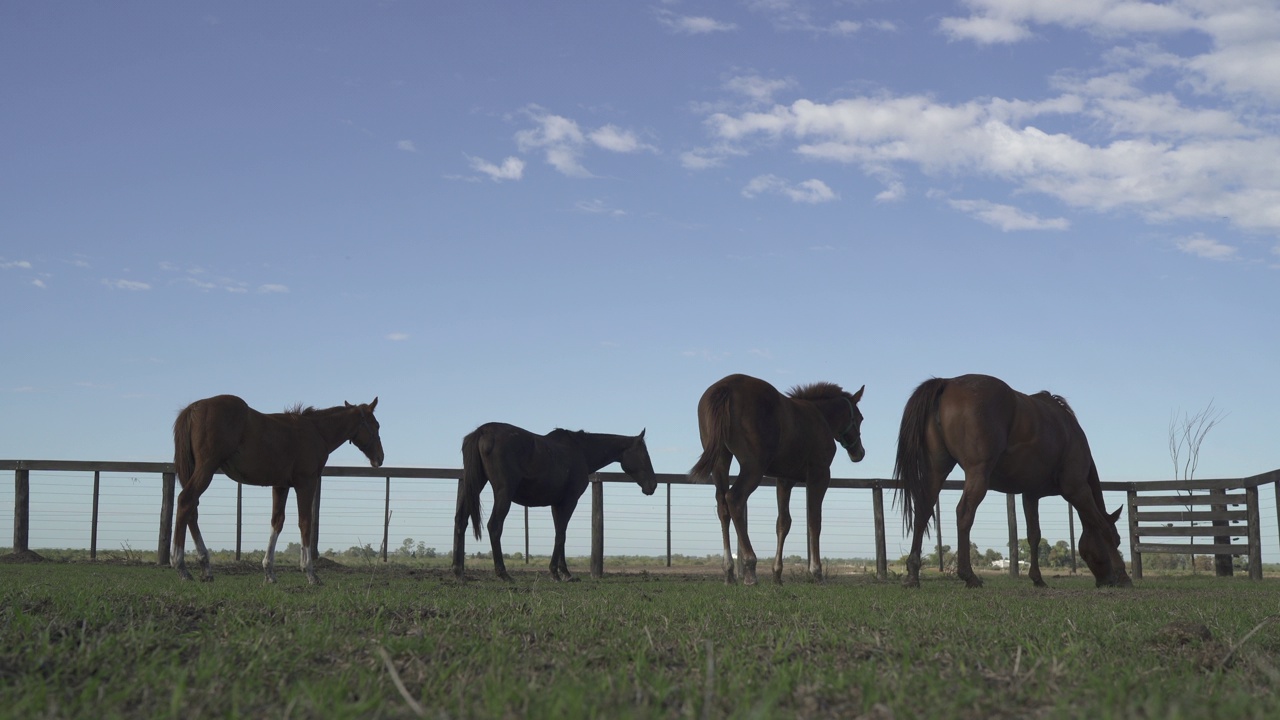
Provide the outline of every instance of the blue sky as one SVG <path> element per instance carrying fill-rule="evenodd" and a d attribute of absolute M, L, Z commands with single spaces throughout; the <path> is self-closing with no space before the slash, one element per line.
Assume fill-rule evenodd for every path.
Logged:
<path fill-rule="evenodd" d="M 731 372 L 754 374 L 782 388 L 822 380 L 865 389 L 864 463 L 836 458 L 836 477 L 889 477 L 902 404 L 924 378 L 988 372 L 1025 391 L 1049 389 L 1073 402 L 1105 480 L 1168 479 L 1170 416 L 1213 403 L 1226 414 L 1203 444 L 1198 477 L 1248 476 L 1280 466 L 1276 316 L 1280 275 L 1280 8 L 1265 0 L 862 2 L 759 1 L 735 3 L 6 3 L 0 13 L 0 332 L 0 457 L 166 461 L 176 411 L 197 398 L 233 392 L 263 411 L 379 400 L 387 465 L 458 467 L 461 436 L 485 421 L 634 434 L 645 427 L 657 471 L 685 473 L 699 454 L 695 407 L 703 388 Z M 331 463 L 365 463 L 349 445 Z"/>

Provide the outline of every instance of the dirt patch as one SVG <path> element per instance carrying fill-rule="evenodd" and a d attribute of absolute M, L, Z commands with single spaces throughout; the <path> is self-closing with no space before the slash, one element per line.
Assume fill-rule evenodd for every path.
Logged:
<path fill-rule="evenodd" d="M 0 556 L 0 563 L 8 563 L 12 564 L 27 563 L 35 563 L 44 562 L 46 558 L 31 550 L 25 550 Z"/>

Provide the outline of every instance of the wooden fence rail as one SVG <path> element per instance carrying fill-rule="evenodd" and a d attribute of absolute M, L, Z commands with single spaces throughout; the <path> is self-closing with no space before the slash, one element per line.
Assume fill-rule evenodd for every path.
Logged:
<path fill-rule="evenodd" d="M 1258 487 L 1273 483 L 1280 509 L 1280 469 L 1247 478 L 1181 481 L 1101 482 L 1103 492 L 1126 493 L 1132 568 L 1135 579 L 1141 579 L 1141 558 L 1144 553 L 1214 554 L 1220 557 L 1248 555 L 1251 578 L 1261 578 L 1261 547 Z M 159 475 L 162 501 L 157 546 L 157 563 L 169 565 L 176 481 L 173 463 L 35 460 L 0 460 L 0 471 L 13 470 L 15 479 L 13 551 L 29 551 L 31 471 L 94 472 L 90 557 L 96 557 L 99 478 L 100 472 Z M 324 477 L 384 478 L 386 483 L 382 554 L 386 560 L 392 478 L 459 481 L 462 470 L 447 468 L 373 468 L 334 466 L 325 468 Z M 895 480 L 832 478 L 830 489 L 872 492 L 877 576 L 886 579 L 888 563 L 883 491 L 897 489 L 900 484 Z M 592 521 L 591 572 L 594 578 L 604 573 L 604 484 L 612 482 L 633 482 L 625 473 L 602 472 L 592 475 L 591 492 Z M 1019 575 L 1019 536 L 1014 495 L 1006 495 L 1009 546 L 1009 574 Z M 671 486 L 693 484 L 686 474 L 658 474 L 658 483 L 666 485 L 666 563 L 671 563 Z M 1198 537 L 1214 537 L 1213 544 L 1173 544 L 1144 542 L 1144 537 Z M 239 558 L 242 532 L 241 494 L 237 493 L 236 553 Z M 319 547 L 319 487 L 313 517 L 313 547 Z M 942 549 L 941 505 L 935 514 L 937 550 Z M 962 480 L 946 480 L 943 490 L 956 491 L 963 489 Z M 1148 508 L 1187 506 L 1187 511 L 1160 512 Z M 1074 567 L 1074 520 L 1071 516 L 1072 554 Z M 1231 537 L 1244 537 L 1246 544 L 1231 544 Z M 761 486 L 776 486 L 774 478 L 765 478 Z M 1244 504 L 1245 510 L 1228 510 L 1229 506 Z M 1192 510 L 1198 505 L 1210 505 L 1210 510 Z M 528 552 L 528 524 L 526 511 L 526 557 Z M 1172 524 L 1208 522 L 1207 526 Z M 1191 495 L 1195 491 L 1205 491 L 1210 494 Z"/>

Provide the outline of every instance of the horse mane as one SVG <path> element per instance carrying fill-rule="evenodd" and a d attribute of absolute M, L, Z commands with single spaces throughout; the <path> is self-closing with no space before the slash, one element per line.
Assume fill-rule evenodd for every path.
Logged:
<path fill-rule="evenodd" d="M 1048 391 L 1042 391 L 1031 396 L 1042 401 L 1051 402 L 1062 408 L 1071 416 L 1075 417 L 1074 411 L 1070 406 L 1065 398 L 1061 396 L 1053 394 Z"/>
<path fill-rule="evenodd" d="M 830 382 L 816 382 L 806 385 L 796 386 L 790 389 L 787 394 L 791 399 L 806 400 L 819 400 L 840 397 L 847 393 L 838 385 Z"/>
<path fill-rule="evenodd" d="M 567 437 L 580 437 L 586 434 L 586 431 L 580 430 L 575 431 L 562 428 L 557 428 L 547 434 L 547 437 L 558 437 L 562 438 Z"/>
<path fill-rule="evenodd" d="M 345 409 L 345 406 L 341 406 L 329 408 L 317 408 L 313 406 L 305 406 L 300 402 L 285 408 L 284 414 L 302 416 L 310 416 L 322 414 Z"/>

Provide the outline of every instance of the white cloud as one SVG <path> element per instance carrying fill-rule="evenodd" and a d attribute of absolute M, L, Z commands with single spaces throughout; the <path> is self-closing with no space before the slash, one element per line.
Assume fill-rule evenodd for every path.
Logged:
<path fill-rule="evenodd" d="M 401 151 L 412 153 L 416 153 L 417 149 L 413 140 L 401 140 L 397 142 L 397 149 Z"/>
<path fill-rule="evenodd" d="M 1280 175 L 1273 170 L 1280 162 L 1280 136 L 1250 130 L 1215 112 L 1186 108 L 1170 97 L 1157 97 L 1139 105 L 1104 102 L 1113 99 L 1067 94 L 1040 102 L 992 98 L 951 105 L 922 96 L 862 96 L 821 103 L 805 99 L 759 112 L 717 113 L 707 118 L 706 124 L 716 141 L 742 149 L 761 135 L 772 144 L 792 140 L 794 152 L 808 158 L 857 165 L 868 175 L 882 179 L 895 168 L 914 166 L 926 173 L 995 178 L 1010 183 L 1015 191 L 1030 191 L 1053 197 L 1073 207 L 1103 211 L 1132 209 L 1151 221 L 1224 218 L 1242 228 L 1280 232 Z M 1123 132 L 1096 144 L 1064 132 L 1045 132 L 1035 122 L 1059 124 L 1074 117 L 1086 118 L 1086 132 L 1094 132 L 1099 120 L 1110 120 L 1113 127 L 1147 132 Z M 1184 137 L 1177 126 L 1184 120 L 1201 134 Z"/>
<path fill-rule="evenodd" d="M 0 269 L 10 269 L 14 268 L 27 269 L 31 269 L 33 265 L 28 261 L 6 261 L 0 258 Z"/>
<path fill-rule="evenodd" d="M 41 278 L 37 278 L 32 280 L 31 284 L 39 288 L 43 289 L 47 288 L 46 284 Z"/>
<path fill-rule="evenodd" d="M 105 279 L 101 282 L 109 288 L 114 289 L 137 291 L 147 290 L 151 289 L 151 285 L 144 282 L 119 279 L 111 280 Z"/>
<path fill-rule="evenodd" d="M 1201 234 L 1198 234 L 1179 239 L 1175 243 L 1180 251 L 1203 258 L 1220 261 L 1235 260 L 1238 256 L 1238 249 Z"/>
<path fill-rule="evenodd" d="M 625 211 L 615 208 L 610 207 L 603 201 L 598 199 L 578 201 L 574 208 L 580 212 L 591 214 L 603 214 L 618 217 L 627 215 Z"/>
<path fill-rule="evenodd" d="M 793 81 L 785 79 L 769 79 L 754 75 L 732 77 L 723 87 L 732 92 L 746 96 L 754 102 L 764 104 L 771 103 L 775 94 L 792 86 Z"/>
<path fill-rule="evenodd" d="M 743 197 L 754 198 L 762 194 L 778 194 L 800 203 L 815 204 L 826 202 L 839 198 L 822 180 L 810 179 L 793 186 L 785 179 L 769 174 L 755 177 L 742 191 Z"/>
<path fill-rule="evenodd" d="M 736 24 L 729 22 L 722 22 L 709 17 L 701 16 L 682 16 L 660 8 L 655 14 L 659 22 L 678 34 L 697 35 L 732 31 L 737 28 Z"/>
<path fill-rule="evenodd" d="M 503 160 L 500 166 L 480 158 L 468 156 L 467 157 L 473 169 L 484 174 L 494 181 L 499 182 L 506 180 L 521 180 L 525 165 L 522 160 L 514 156 L 510 156 Z"/>
<path fill-rule="evenodd" d="M 286 285 L 278 284 L 263 284 L 258 287 L 257 292 L 266 294 L 267 293 L 288 293 L 289 289 Z"/>
<path fill-rule="evenodd" d="M 393 332 L 386 335 L 386 339 L 392 341 L 403 341 L 409 339 L 410 335 L 408 333 L 400 332 Z"/>
<path fill-rule="evenodd" d="M 539 106 L 531 105 L 523 111 L 536 125 L 532 128 L 518 131 L 515 136 L 519 149 L 523 152 L 542 150 L 547 162 L 564 175 L 572 177 L 593 177 L 592 173 L 583 166 L 581 160 L 582 156 L 590 146 L 619 153 L 630 153 L 642 150 L 655 150 L 652 146 L 640 142 L 635 133 L 609 124 L 584 132 L 575 120 L 549 113 Z"/>
<path fill-rule="evenodd" d="M 901 201 L 906 195 L 906 189 L 904 184 L 899 181 L 892 181 L 888 183 L 886 188 L 875 196 L 875 201 L 883 203 Z"/>
<path fill-rule="evenodd" d="M 1280 101 L 1280 4 L 1264 0 L 1177 0 L 1161 3 L 1132 0 L 1078 0 L 1070 3 L 1057 0 L 964 0 L 971 12 L 968 16 L 942 18 L 940 29 L 954 40 L 968 40 L 984 44 L 1020 42 L 1034 37 L 1034 26 L 1056 26 L 1098 34 L 1111 42 L 1130 33 L 1162 39 L 1193 32 L 1209 39 L 1207 51 L 1188 58 L 1172 58 L 1179 70 L 1190 74 L 1184 79 L 1203 92 L 1220 91 L 1232 94 L 1256 94 Z"/>
<path fill-rule="evenodd" d="M 620 153 L 631 153 L 643 150 L 654 150 L 655 148 L 640 141 L 635 133 L 619 128 L 611 123 L 590 132 L 588 136 L 592 143 L 601 148 Z"/>
<path fill-rule="evenodd" d="M 1043 219 L 1033 214 L 1008 205 L 994 203 L 983 200 L 949 200 L 949 206 L 1005 231 L 1030 230 L 1068 230 L 1071 224 L 1064 218 Z"/>

